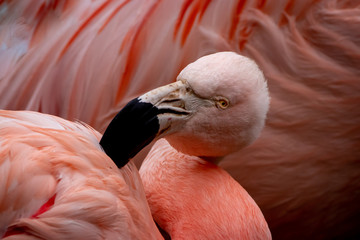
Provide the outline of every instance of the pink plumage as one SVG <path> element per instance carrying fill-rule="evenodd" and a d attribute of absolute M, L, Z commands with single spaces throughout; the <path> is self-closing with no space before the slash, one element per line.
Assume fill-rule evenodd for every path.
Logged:
<path fill-rule="evenodd" d="M 35 1 L 5 0 L 0 2 L 0 107 L 4 109 L 35 110 L 60 116 L 71 120 L 80 119 L 102 132 L 115 114 L 127 100 L 154 87 L 172 82 L 183 67 L 200 56 L 217 51 L 231 50 L 253 58 L 260 66 L 267 78 L 272 100 L 266 126 L 262 135 L 253 145 L 239 153 L 227 157 L 220 163 L 254 198 L 261 208 L 276 239 L 316 239 L 355 238 L 359 236 L 360 197 L 358 193 L 360 172 L 359 167 L 359 83 L 359 2 L 348 0 L 240 0 L 218 1 L 213 0 L 175 1 L 125 1 L 121 0 L 75 1 L 49 0 Z M 143 158 L 136 160 L 139 167 Z"/>
<path fill-rule="evenodd" d="M 186 155 L 171 147 L 164 138 L 155 143 L 152 149 L 144 161 L 140 171 L 146 194 L 153 217 L 157 224 L 170 235 L 172 239 L 257 239 L 262 240 L 271 239 L 271 234 L 261 211 L 249 194 L 227 172 L 216 165 L 199 157 Z"/>
<path fill-rule="evenodd" d="M 0 138 L 1 154 L 0 161 L 0 236 L 6 235 L 6 239 L 118 239 L 162 239 L 152 219 L 145 197 L 142 184 L 135 165 L 131 162 L 120 170 L 113 162 L 101 149 L 99 142 L 101 135 L 91 128 L 82 124 L 70 122 L 57 117 L 33 112 L 22 112 L 0 111 Z"/>

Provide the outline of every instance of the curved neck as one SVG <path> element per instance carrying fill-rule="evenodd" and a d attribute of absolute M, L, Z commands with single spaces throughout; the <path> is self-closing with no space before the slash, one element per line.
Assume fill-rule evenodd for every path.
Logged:
<path fill-rule="evenodd" d="M 256 232 L 260 239 L 269 239 L 270 233 L 264 218 L 259 208 L 246 191 L 225 171 L 216 165 L 198 157 L 185 155 L 176 151 L 164 140 L 159 140 L 155 145 L 145 160 L 140 170 L 140 174 L 143 182 L 148 202 L 154 218 L 161 228 L 170 234 L 171 238 L 188 239 L 197 238 L 202 239 L 212 235 L 214 239 L 223 239 L 242 238 L 250 233 Z M 257 229 L 261 229 L 259 234 Z"/>

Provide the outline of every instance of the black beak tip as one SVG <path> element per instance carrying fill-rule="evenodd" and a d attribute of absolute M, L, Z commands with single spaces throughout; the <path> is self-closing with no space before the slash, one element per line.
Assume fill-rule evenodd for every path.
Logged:
<path fill-rule="evenodd" d="M 130 159 L 135 156 L 138 152 L 152 141 L 158 134 L 160 126 L 158 117 L 159 111 L 157 107 L 150 103 L 141 101 L 139 98 L 135 98 L 128 103 L 113 119 L 106 130 L 100 142 L 100 144 L 106 153 L 115 163 L 120 168 L 127 164 Z"/>

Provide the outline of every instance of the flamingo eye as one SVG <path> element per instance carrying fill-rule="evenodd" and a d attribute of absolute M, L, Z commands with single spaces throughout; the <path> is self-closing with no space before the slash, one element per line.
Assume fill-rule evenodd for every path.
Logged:
<path fill-rule="evenodd" d="M 217 100 L 217 107 L 221 109 L 226 109 L 230 104 L 228 100 L 224 98 L 221 98 Z"/>

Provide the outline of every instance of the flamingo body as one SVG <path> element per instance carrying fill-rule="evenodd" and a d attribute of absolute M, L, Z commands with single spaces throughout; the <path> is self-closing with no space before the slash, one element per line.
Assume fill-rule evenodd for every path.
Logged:
<path fill-rule="evenodd" d="M 0 111 L 0 170 L 1 174 L 0 213 L 0 236 L 6 235 L 8 239 L 23 237 L 49 239 L 162 239 L 151 217 L 137 170 L 133 163 L 126 164 L 120 171 L 114 163 L 101 149 L 99 142 L 101 135 L 91 128 L 82 124 L 67 121 L 58 117 L 32 112 L 22 112 Z"/>

